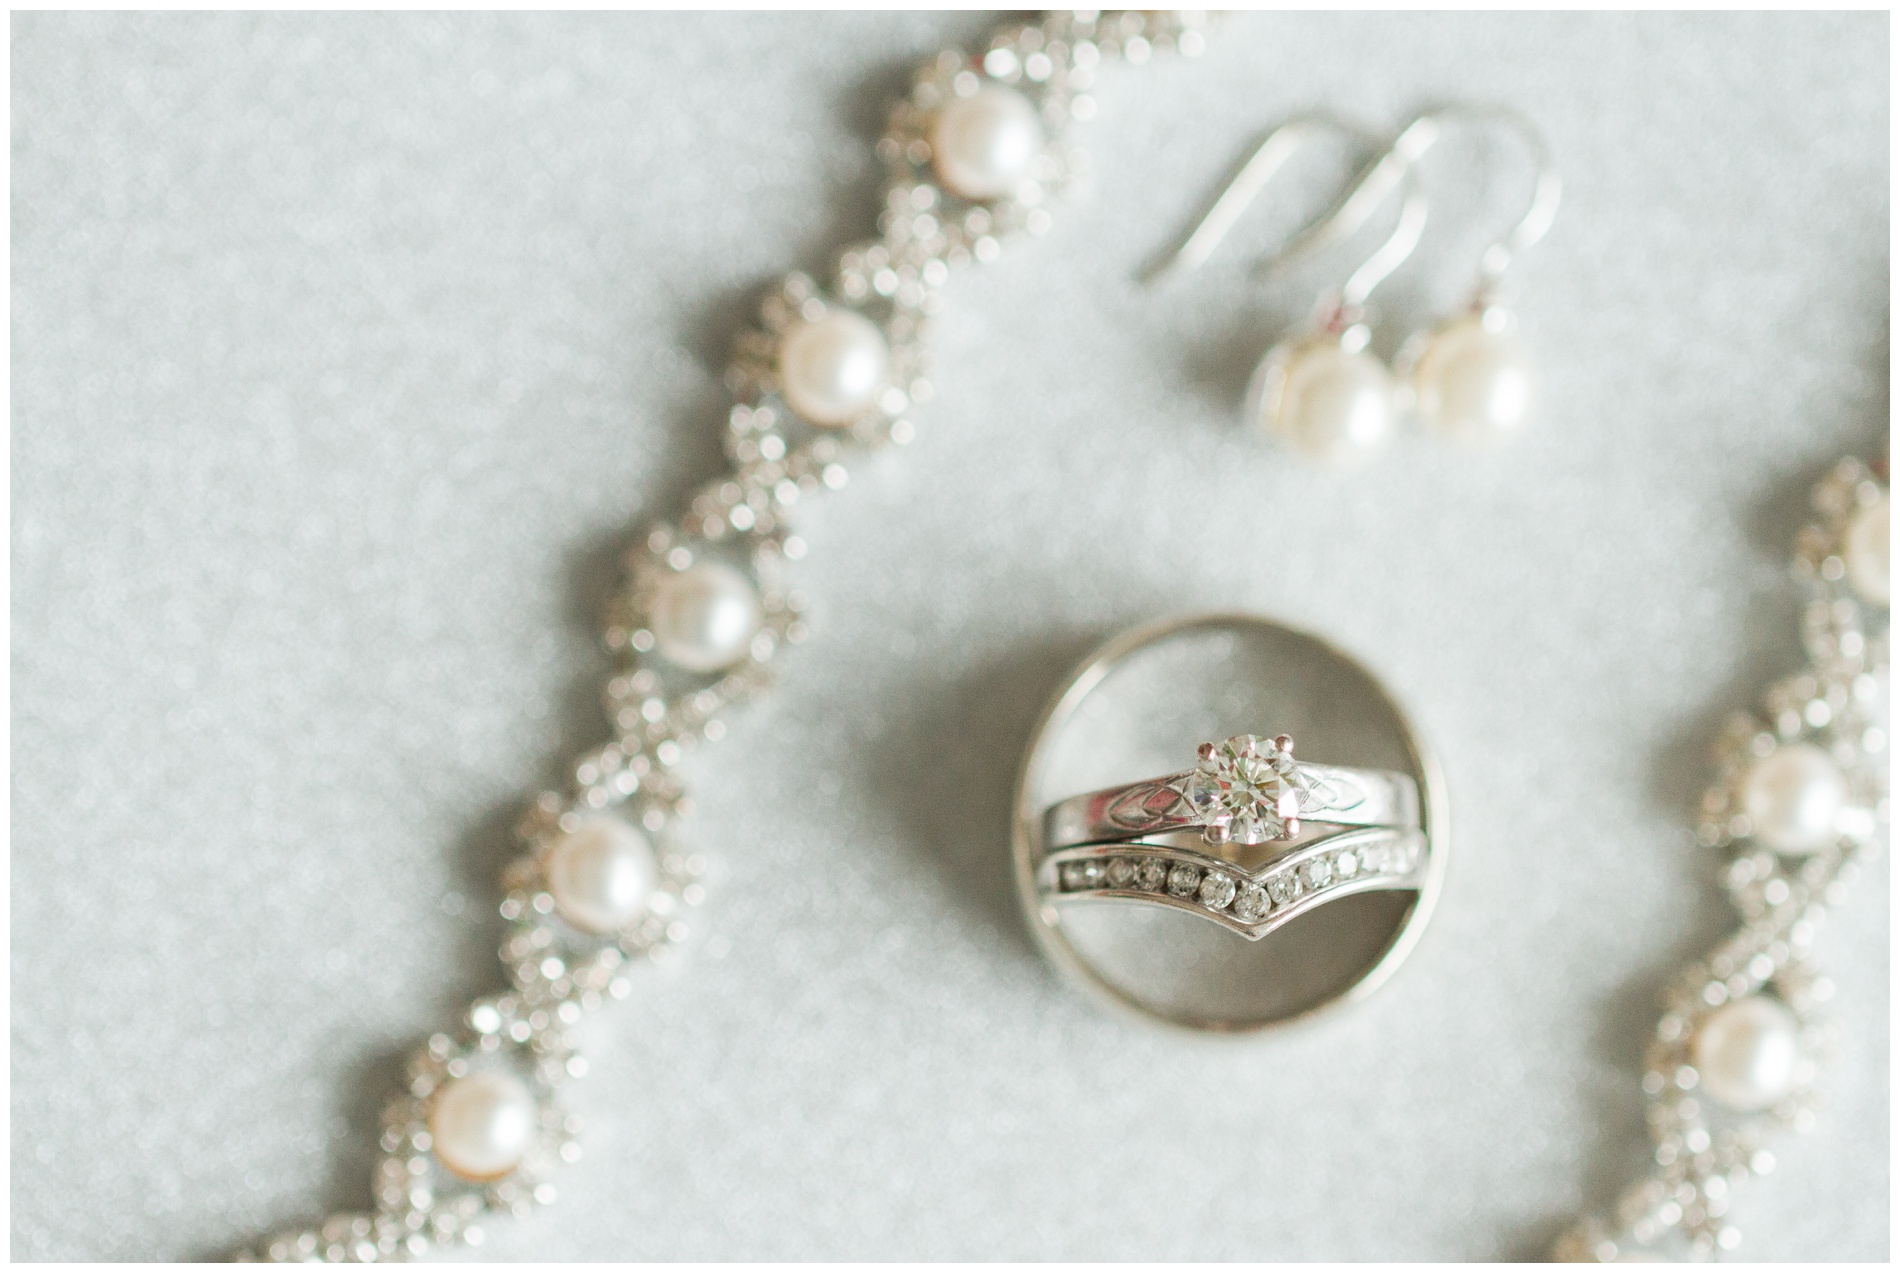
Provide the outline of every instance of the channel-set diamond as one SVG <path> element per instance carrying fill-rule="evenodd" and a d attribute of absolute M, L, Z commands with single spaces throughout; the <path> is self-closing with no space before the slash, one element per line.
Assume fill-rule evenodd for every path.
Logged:
<path fill-rule="evenodd" d="M 1060 883 L 1064 891 L 1084 891 L 1100 887 L 1105 883 L 1105 869 L 1103 863 L 1090 861 L 1064 863 L 1060 871 Z"/>
<path fill-rule="evenodd" d="M 1264 917 L 1270 908 L 1270 902 L 1264 890 L 1257 885 L 1248 884 L 1241 887 L 1232 904 L 1233 915 L 1246 922 L 1254 922 Z"/>
<path fill-rule="evenodd" d="M 1210 909 L 1217 910 L 1223 909 L 1234 899 L 1236 892 L 1236 884 L 1234 878 L 1218 872 L 1210 872 L 1201 882 L 1198 892 L 1199 900 Z"/>

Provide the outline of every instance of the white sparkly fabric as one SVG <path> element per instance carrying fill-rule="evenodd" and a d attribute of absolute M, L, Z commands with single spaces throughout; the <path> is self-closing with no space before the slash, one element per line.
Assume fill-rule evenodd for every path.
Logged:
<path fill-rule="evenodd" d="M 586 1028 L 593 1070 L 571 1093 L 588 1148 L 551 1209 L 494 1226 L 483 1256 L 548 1259 L 1536 1257 L 1578 1207 L 1605 1205 L 1646 1152 L 1637 1081 L 1658 987 L 1725 922 L 1713 860 L 1688 830 L 1718 722 L 1799 661 L 1788 556 L 1810 482 L 1844 453 L 1877 453 L 1888 415 L 1888 19 L 1884 16 L 1336 15 L 1229 18 L 1204 57 L 1105 72 L 1090 192 L 1059 210 L 1054 230 L 952 280 L 917 442 L 867 462 L 802 520 L 813 638 L 783 662 L 786 683 L 687 763 L 713 876 L 694 942 Z M 717 469 L 723 360 L 757 290 L 871 232 L 874 134 L 916 60 L 987 29 L 981 16 L 16 16 L 13 23 L 12 1255 L 24 1259 L 217 1257 L 275 1228 L 366 1205 L 377 1114 L 407 1050 L 499 982 L 497 876 L 520 805 L 603 733 L 595 623 L 628 535 Z M 1368 1005 L 1290 1037 L 1214 1045 L 1111 1017 L 1062 988 L 1023 934 L 1008 881 L 1008 787 L 1040 700 L 1085 648 L 1131 622 L 1213 607 L 1260 610 L 1338 639 L 1399 690 L 1446 763 L 1456 840 L 1443 905 L 1412 962 Z M 1236 425 L 1248 369 L 1337 270 L 1256 286 L 1244 264 L 1328 198 L 1339 165 L 1304 156 L 1202 273 L 1150 292 L 1130 281 L 1266 126 L 1323 105 L 1384 125 L 1448 97 L 1504 99 L 1542 122 L 1568 181 L 1555 230 L 1513 276 L 1544 405 L 1516 445 L 1479 457 L 1412 435 L 1364 472 L 1320 474 Z M 1820 938 L 1842 1036 L 1819 1126 L 1734 1199 L 1747 1257 L 1881 1260 L 1888 1255 L 1888 870 L 1877 864 Z M 1459 293 L 1523 187 L 1505 148 L 1447 142 L 1425 165 L 1438 202 L 1418 256 L 1383 294 L 1382 352 Z M 1271 549 L 1234 557 L 1235 525 Z"/>

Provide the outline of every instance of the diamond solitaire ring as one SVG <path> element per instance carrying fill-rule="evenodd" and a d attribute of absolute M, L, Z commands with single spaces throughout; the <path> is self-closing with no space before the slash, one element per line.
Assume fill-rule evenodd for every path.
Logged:
<path fill-rule="evenodd" d="M 1337 827 L 1419 828 L 1419 796 L 1413 779 L 1400 773 L 1295 762 L 1293 739 L 1285 734 L 1269 739 L 1249 734 L 1199 746 L 1199 766 L 1189 771 L 1071 797 L 1051 807 L 1044 817 L 1045 851 L 1136 839 L 1182 846 L 1180 832 L 1195 828 L 1206 846 L 1255 846 L 1300 838 L 1302 821 Z"/>

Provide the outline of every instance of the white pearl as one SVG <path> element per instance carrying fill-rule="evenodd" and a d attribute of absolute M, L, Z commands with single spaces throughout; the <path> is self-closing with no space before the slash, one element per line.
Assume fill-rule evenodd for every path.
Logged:
<path fill-rule="evenodd" d="M 1488 325 L 1482 316 L 1474 314 L 1446 323 L 1431 334 L 1410 376 L 1419 417 L 1435 430 L 1458 441 L 1483 444 L 1501 441 L 1519 432 L 1530 416 L 1534 393 L 1534 377 L 1530 361 L 1517 338 L 1497 322 Z"/>
<path fill-rule="evenodd" d="M 1890 522 L 1889 497 L 1883 494 L 1877 501 L 1858 510 L 1849 523 L 1844 536 L 1843 553 L 1847 579 L 1856 592 L 1869 603 L 1882 606 L 1890 605 Z"/>
<path fill-rule="evenodd" d="M 852 310 L 832 308 L 816 321 L 798 321 L 782 337 L 778 365 L 783 397 L 802 418 L 826 428 L 849 425 L 873 406 L 890 379 L 890 350 L 882 332 L 874 323 Z"/>
<path fill-rule="evenodd" d="M 560 916 L 581 930 L 597 934 L 613 932 L 642 913 L 657 881 L 657 862 L 652 845 L 640 831 L 616 816 L 600 815 L 585 819 L 578 828 L 555 841 L 546 853 L 547 886 Z"/>
<path fill-rule="evenodd" d="M 1379 452 L 1387 444 L 1396 424 L 1395 387 L 1390 373 L 1378 359 L 1363 351 L 1347 351 L 1333 336 L 1319 336 L 1291 349 L 1275 367 L 1270 358 L 1267 389 L 1256 408 L 1262 428 L 1283 437 L 1309 457 L 1340 465 L 1363 462 Z"/>
<path fill-rule="evenodd" d="M 1786 1006 L 1760 994 L 1737 999 L 1712 1012 L 1700 1025 L 1693 1042 L 1693 1060 L 1703 1089 L 1713 1101 L 1737 1112 L 1755 1112 L 1771 1107 L 1792 1091 L 1800 1059 L 1798 1047 L 1798 1023 Z"/>
<path fill-rule="evenodd" d="M 453 1174 L 472 1181 L 492 1180 L 508 1174 L 522 1161 L 534 1140 L 537 1111 L 533 1096 L 518 1078 L 498 1070 L 480 1070 L 445 1084 L 435 1095 L 428 1121 L 435 1155 Z"/>
<path fill-rule="evenodd" d="M 991 200 L 1013 192 L 1046 141 L 1042 123 L 1034 106 L 1020 92 L 998 85 L 990 85 L 969 96 L 955 98 L 939 110 L 930 128 L 929 142 L 937 175 L 951 191 L 969 200 Z"/>
<path fill-rule="evenodd" d="M 1753 825 L 1753 834 L 1775 851 L 1792 854 L 1808 854 L 1830 847 L 1838 837 L 1840 817 L 1849 797 L 1845 775 L 1830 755 L 1810 743 L 1784 744 L 1751 765 L 1740 783 L 1740 805 Z"/>
<path fill-rule="evenodd" d="M 757 589 L 748 577 L 728 564 L 703 559 L 678 572 L 663 572 L 654 586 L 649 617 L 659 655 L 685 670 L 704 673 L 721 670 L 743 659 L 763 622 L 763 609 Z"/>

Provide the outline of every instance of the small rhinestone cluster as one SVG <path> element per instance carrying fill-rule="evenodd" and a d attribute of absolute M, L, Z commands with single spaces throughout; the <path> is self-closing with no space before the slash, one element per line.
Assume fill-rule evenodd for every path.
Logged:
<path fill-rule="evenodd" d="M 1312 899 L 1362 885 L 1369 876 L 1409 876 L 1419 864 L 1419 849 L 1415 839 L 1392 843 L 1357 843 L 1355 847 L 1302 852 L 1256 876 L 1210 864 L 1204 857 L 1161 849 L 1141 850 L 1135 847 L 1105 858 L 1099 849 L 1083 851 L 1093 856 L 1059 861 L 1056 870 L 1059 891 L 1066 894 L 1091 893 L 1106 897 L 1168 897 L 1180 905 L 1246 926 L 1258 925 Z"/>
<path fill-rule="evenodd" d="M 513 986 L 531 1004 L 576 1002 L 583 1011 L 595 1009 L 607 998 L 624 998 L 631 992 L 630 967 L 640 958 L 658 958 L 687 935 L 682 912 L 703 900 L 703 861 L 697 856 L 669 850 L 659 854 L 658 881 L 645 900 L 642 912 L 623 928 L 608 934 L 594 934 L 562 921 L 547 876 L 547 849 L 593 811 L 585 797 L 564 803 L 546 793 L 523 820 L 519 833 L 531 850 L 510 863 L 503 875 L 505 895 L 498 909 L 509 930 L 498 953 Z M 643 801 L 635 823 L 664 845 L 683 799 L 655 792 Z"/>
<path fill-rule="evenodd" d="M 1815 1014 L 1833 988 L 1811 963 L 1811 944 L 1828 907 L 1843 904 L 1853 889 L 1860 859 L 1873 850 L 1889 817 L 1889 623 L 1885 549 L 1888 484 L 1885 472 L 1848 458 L 1825 477 L 1812 493 L 1817 517 L 1796 539 L 1795 573 L 1811 591 L 1801 627 L 1808 668 L 1769 687 L 1760 712 L 1733 717 L 1715 744 L 1716 776 L 1701 805 L 1696 834 L 1701 846 L 1728 854 L 1721 880 L 1741 921 L 1739 928 L 1670 983 L 1647 1054 L 1642 1082 L 1653 1149 L 1649 1169 L 1623 1193 L 1609 1215 L 1581 1220 L 1560 1239 L 1555 1253 L 1561 1260 L 1608 1261 L 1677 1256 L 1703 1260 L 1739 1246 L 1742 1235 L 1727 1218 L 1733 1186 L 1775 1166 L 1767 1141 L 1777 1129 L 1807 1130 L 1814 1122 L 1814 1077 L 1833 1049 L 1830 1027 Z M 1714 1083 L 1697 1045 L 1737 1009 L 1767 1016 L 1787 1042 L 1777 1084 L 1744 1102 Z M 1831 815 L 1808 839 L 1797 839 L 1786 815 L 1771 821 L 1760 793 L 1769 775 L 1794 771 L 1810 774 Z M 1877 518 L 1877 543 L 1853 542 L 1858 519 Z"/>
<path fill-rule="evenodd" d="M 673 845 L 675 820 L 691 811 L 673 771 L 686 747 L 723 736 L 725 712 L 770 685 L 778 653 L 805 637 L 804 599 L 785 578 L 807 547 L 791 526 L 799 502 L 847 484 L 847 463 L 869 448 L 914 437 L 911 409 L 931 394 L 921 349 L 954 267 L 997 258 L 1011 236 L 1047 230 L 1051 203 L 1084 167 L 1071 125 L 1093 116 L 1095 72 L 1110 61 L 1144 62 L 1157 52 L 1197 53 L 1203 45 L 1197 13 L 1085 11 L 1009 23 L 978 54 L 947 50 L 924 64 L 876 147 L 888 176 L 877 238 L 844 249 L 828 284 L 801 273 L 788 274 L 761 303 L 757 325 L 739 338 L 726 382 L 735 396 L 722 443 L 732 469 L 695 492 L 678 522 L 653 525 L 626 556 L 630 584 L 606 617 L 603 640 L 617 662 L 603 694 L 614 738 L 575 761 L 570 789 L 537 798 L 521 825 L 522 855 L 506 870 L 501 914 L 509 927 L 500 952 L 513 991 L 472 1005 L 460 1033 L 435 1035 L 412 1058 L 409 1089 L 388 1107 L 372 1212 L 336 1214 L 315 1228 L 278 1234 L 239 1258 L 335 1262 L 409 1259 L 442 1244 L 480 1241 L 483 1217 L 552 1201 L 548 1171 L 578 1154 L 574 1125 L 556 1099 L 559 1084 L 584 1072 L 570 1033 L 585 1011 L 630 992 L 630 964 L 665 952 L 685 934 L 679 914 L 699 899 L 701 862 Z M 618 818 L 655 861 L 637 915 L 606 932 L 586 931 L 563 918 L 549 875 L 555 845 L 597 815 Z M 429 1129 L 434 1100 L 453 1084 L 490 1069 L 513 1075 L 506 1093 L 529 1093 L 536 1122 L 517 1162 L 499 1177 L 474 1180 L 447 1170 Z M 946 184 L 931 142 L 940 111 L 994 89 L 1041 142 L 995 197 L 973 197 Z M 850 389 L 873 367 L 876 381 L 841 407 L 815 413 L 786 376 L 790 346 L 818 329 L 857 340 L 856 363 L 835 363 L 836 349 L 817 350 Z"/>
<path fill-rule="evenodd" d="M 557 1165 L 578 1159 L 577 1121 L 563 1110 L 558 1094 L 565 1081 L 585 1074 L 585 1061 L 575 1053 L 572 1029 L 582 1018 L 579 1004 L 571 1000 L 534 1007 L 515 994 L 478 999 L 467 1011 L 461 1037 L 437 1033 L 409 1060 L 407 1089 L 385 1106 L 375 1186 L 377 1212 L 334 1215 L 320 1228 L 271 1238 L 262 1254 L 272 1261 L 371 1262 L 416 1256 L 444 1243 L 481 1243 L 483 1217 L 497 1213 L 520 1215 L 555 1200 L 555 1188 L 547 1179 Z M 428 1121 L 429 1099 L 444 1083 L 484 1071 L 496 1071 L 516 1077 L 534 1097 L 537 1119 L 532 1146 L 517 1167 L 498 1178 L 475 1183 L 455 1176 L 434 1157 Z"/>
<path fill-rule="evenodd" d="M 695 537 L 665 525 L 652 529 L 626 557 L 632 585 L 611 607 L 603 633 L 607 648 L 623 661 L 605 685 L 605 705 L 611 724 L 620 736 L 615 745 L 630 761 L 645 754 L 662 766 L 677 764 L 684 744 L 703 737 L 715 740 L 723 734 L 722 712 L 771 686 L 773 657 L 782 646 L 803 640 L 806 630 L 797 617 L 805 599 L 784 586 L 784 562 L 803 555 L 803 541 L 786 533 L 772 501 L 731 481 L 713 484 L 694 498 L 692 520 L 701 528 Z M 702 561 L 722 561 L 755 581 L 763 618 L 739 661 L 713 678 L 672 667 L 656 650 L 656 637 L 647 622 L 662 578 L 683 574 Z"/>

